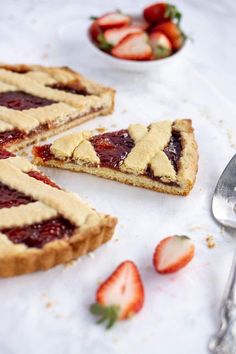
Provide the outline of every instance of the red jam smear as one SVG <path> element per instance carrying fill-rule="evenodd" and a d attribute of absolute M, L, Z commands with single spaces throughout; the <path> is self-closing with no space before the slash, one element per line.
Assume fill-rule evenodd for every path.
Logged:
<path fill-rule="evenodd" d="M 55 182 L 51 181 L 48 177 L 37 171 L 32 171 L 28 172 L 28 174 L 29 176 L 34 178 L 40 181 L 42 181 L 42 182 L 51 186 L 58 189 L 61 189 Z"/>
<path fill-rule="evenodd" d="M 15 130 L 4 131 L 6 132 L 0 132 L 0 146 L 7 145 L 5 144 L 11 143 L 18 140 L 19 139 L 23 139 L 25 137 L 25 133 L 17 129 L 13 129 Z"/>
<path fill-rule="evenodd" d="M 57 217 L 59 218 L 55 218 L 28 226 L 15 228 L 10 228 L 1 230 L 12 242 L 16 244 L 23 243 L 29 247 L 33 247 L 40 248 L 46 244 L 53 241 L 70 237 L 73 233 L 76 227 L 67 220 L 62 217 Z"/>
<path fill-rule="evenodd" d="M 131 150 L 134 146 L 134 141 L 130 136 L 127 130 L 121 130 L 119 131 L 106 133 L 97 135 L 92 137 L 90 141 L 94 148 L 100 160 L 100 165 L 103 167 L 113 168 L 115 169 L 119 167 L 122 162 L 127 156 Z"/>
<path fill-rule="evenodd" d="M 33 153 L 35 156 L 40 157 L 43 161 L 47 161 L 51 159 L 55 159 L 55 157 L 51 152 L 50 150 L 51 144 L 44 144 L 46 145 L 38 146 L 33 147 Z"/>
<path fill-rule="evenodd" d="M 0 159 L 6 159 L 10 157 L 14 157 L 15 155 L 12 153 L 6 150 L 2 149 L 0 149 Z"/>
<path fill-rule="evenodd" d="M 6 92 L 0 93 L 0 106 L 4 106 L 8 108 L 21 111 L 22 110 L 24 110 L 34 108 L 43 107 L 55 103 L 55 101 L 44 98 L 43 98 L 36 96 L 20 91 L 9 91 L 11 92 Z"/>
<path fill-rule="evenodd" d="M 78 82 L 71 83 L 66 85 L 61 83 L 57 83 L 49 86 L 50 87 L 59 90 L 67 92 L 74 94 L 82 95 L 86 96 L 91 94 L 86 90 L 87 89 Z"/>

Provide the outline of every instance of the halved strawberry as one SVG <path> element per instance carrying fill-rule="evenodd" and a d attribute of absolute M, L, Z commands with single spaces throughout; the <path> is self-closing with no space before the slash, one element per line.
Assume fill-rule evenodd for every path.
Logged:
<path fill-rule="evenodd" d="M 123 14 L 119 12 L 110 12 L 112 13 L 108 13 L 100 17 L 96 20 L 98 24 L 102 30 L 106 30 L 110 28 L 116 28 L 131 24 L 131 17 Z"/>
<path fill-rule="evenodd" d="M 167 57 L 171 55 L 172 51 L 172 46 L 169 40 L 163 33 L 159 32 L 152 32 L 149 37 L 151 45 L 153 50 L 154 58 L 159 59 Z"/>
<path fill-rule="evenodd" d="M 149 24 L 159 23 L 166 20 L 170 20 L 177 19 L 178 24 L 179 23 L 181 19 L 181 14 L 176 7 L 176 6 L 166 3 L 156 3 L 154 4 L 149 6 L 144 9 L 143 14 L 143 15 L 147 22 L 151 23 Z"/>
<path fill-rule="evenodd" d="M 194 255 L 195 251 L 195 247 L 192 241 L 189 237 L 185 236 L 171 236 L 162 240 L 157 246 L 154 253 L 153 260 L 154 267 L 157 272 L 162 274 L 175 272 L 179 270 L 188 264 L 192 259 Z"/>
<path fill-rule="evenodd" d="M 142 309 L 144 302 L 144 289 L 139 272 L 135 264 L 131 261 L 127 260 L 119 265 L 107 280 L 101 284 L 96 293 L 96 304 L 91 305 L 90 310 L 92 314 L 100 317 L 98 323 L 107 321 L 107 328 L 109 328 L 118 320 L 124 320 L 129 318 Z"/>
<path fill-rule="evenodd" d="M 152 29 L 152 33 L 155 32 L 161 32 L 167 36 L 172 44 L 173 50 L 177 50 L 181 48 L 183 44 L 186 37 L 184 33 L 183 33 L 178 25 L 172 22 L 168 21 L 157 25 Z"/>
<path fill-rule="evenodd" d="M 110 29 L 104 32 L 104 37 L 107 43 L 108 43 L 114 46 L 118 44 L 123 38 L 129 34 L 134 33 L 141 32 L 143 31 L 141 27 L 137 26 L 124 26 L 126 27 L 116 28 Z"/>
<path fill-rule="evenodd" d="M 152 49 L 149 43 L 147 34 L 144 32 L 141 32 L 137 33 L 129 34 L 124 38 L 112 49 L 111 54 L 116 57 L 123 59 L 132 60 L 147 60 L 151 59 L 152 55 Z"/>

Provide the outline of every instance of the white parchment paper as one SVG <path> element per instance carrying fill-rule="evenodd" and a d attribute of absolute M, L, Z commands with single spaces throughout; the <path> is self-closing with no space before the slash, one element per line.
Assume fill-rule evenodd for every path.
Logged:
<path fill-rule="evenodd" d="M 223 169 L 235 151 L 235 133 L 236 108 L 222 97 L 183 60 L 178 65 L 150 75 L 126 73 L 105 68 L 92 68 L 93 78 L 117 88 L 117 95 L 115 112 L 112 116 L 102 117 L 73 130 L 89 129 L 101 126 L 114 129 L 125 127 L 134 122 L 147 123 L 158 119 L 192 118 L 196 133 L 196 138 L 199 145 L 199 171 L 196 184 L 191 194 L 187 197 L 175 197 L 129 186 L 87 175 L 49 169 L 44 169 L 49 176 L 64 187 L 78 193 L 100 211 L 118 216 L 119 222 L 114 238 L 108 243 L 92 254 L 84 257 L 70 266 L 59 266 L 47 272 L 0 280 L 0 354 L 85 354 L 125 353 L 150 354 L 159 353 L 192 354 L 207 353 L 206 345 L 209 337 L 217 326 L 217 312 L 230 265 L 235 242 L 232 237 L 213 220 L 210 209 L 211 200 L 215 185 Z M 109 331 L 97 325 L 87 309 L 94 300 L 95 292 L 99 282 L 108 276 L 117 265 L 125 259 L 132 259 L 138 265 L 145 285 L 146 299 L 142 312 L 131 320 L 119 324 Z M 156 275 L 152 267 L 152 256 L 155 245 L 164 237 L 173 234 L 186 234 L 194 239 L 196 246 L 196 255 L 192 263 L 180 272 L 169 276 Z M 213 235 L 217 246 L 211 250 L 207 248 L 205 239 L 208 234 Z"/>

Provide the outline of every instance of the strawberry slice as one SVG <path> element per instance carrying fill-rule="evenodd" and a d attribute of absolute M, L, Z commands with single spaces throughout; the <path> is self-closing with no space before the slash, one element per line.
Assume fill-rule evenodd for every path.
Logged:
<path fill-rule="evenodd" d="M 156 3 L 154 4 L 149 6 L 144 9 L 143 14 L 143 15 L 145 19 L 148 23 L 153 24 L 162 22 L 166 20 L 172 20 L 177 19 L 177 23 L 179 23 L 181 19 L 181 14 L 178 10 L 176 6 L 166 3 Z"/>
<path fill-rule="evenodd" d="M 124 38 L 112 49 L 111 54 L 116 57 L 123 59 L 132 60 L 147 60 L 151 59 L 152 55 L 152 49 L 148 41 L 148 37 L 146 33 L 144 32 L 139 32 L 141 33 L 136 33 L 130 34 L 128 35 Z"/>
<path fill-rule="evenodd" d="M 120 264 L 107 280 L 101 284 L 96 293 L 96 303 L 90 306 L 91 313 L 99 317 L 98 324 L 107 321 L 107 328 L 109 328 L 118 320 L 124 320 L 129 318 L 142 309 L 144 302 L 144 289 L 139 272 L 135 264 L 131 261 L 127 260 Z"/>
<path fill-rule="evenodd" d="M 175 272 L 179 270 L 185 266 L 191 261 L 193 257 L 195 252 L 195 248 L 193 242 L 189 237 L 185 236 L 171 236 L 162 240 L 157 246 L 154 253 L 153 260 L 154 267 L 157 272 L 162 274 Z"/>
<path fill-rule="evenodd" d="M 183 44 L 186 37 L 184 33 L 183 33 L 178 25 L 172 22 L 168 21 L 157 25 L 152 29 L 152 32 L 161 32 L 166 35 L 169 39 L 172 45 L 173 49 L 175 51 L 181 48 Z"/>
<path fill-rule="evenodd" d="M 107 43 L 108 43 L 114 46 L 118 44 L 121 40 L 129 34 L 134 33 L 141 32 L 143 31 L 141 27 L 142 26 L 124 26 L 126 27 L 116 28 L 110 29 L 104 32 L 104 37 Z"/>
<path fill-rule="evenodd" d="M 131 17 L 123 14 L 119 12 L 110 12 L 112 13 L 108 13 L 98 18 L 97 21 L 98 24 L 102 30 L 106 30 L 110 28 L 116 28 L 131 24 Z"/>
<path fill-rule="evenodd" d="M 152 46 L 154 57 L 154 58 L 159 59 L 167 57 L 171 55 L 172 51 L 172 46 L 170 41 L 163 33 L 159 32 L 153 32 L 155 33 L 151 33 L 149 37 L 151 46 Z"/>

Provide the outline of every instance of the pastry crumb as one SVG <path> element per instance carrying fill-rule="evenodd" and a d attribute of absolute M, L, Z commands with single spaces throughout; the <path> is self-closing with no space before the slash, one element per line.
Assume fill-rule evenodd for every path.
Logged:
<path fill-rule="evenodd" d="M 95 256 L 93 252 L 89 252 L 87 255 L 88 257 L 93 259 L 94 257 L 95 259 Z"/>
<path fill-rule="evenodd" d="M 116 128 L 117 126 L 117 124 L 113 124 L 110 126 Z"/>
<path fill-rule="evenodd" d="M 53 305 L 53 302 L 50 301 L 45 304 L 46 308 L 50 308 L 53 307 L 54 303 Z"/>
<path fill-rule="evenodd" d="M 78 261 L 79 260 L 72 260 L 70 261 L 65 263 L 64 266 L 66 267 L 70 267 L 75 265 Z"/>
<path fill-rule="evenodd" d="M 46 53 L 43 53 L 42 57 L 43 59 L 47 59 L 49 55 L 47 54 L 49 53 L 44 52 Z"/>
<path fill-rule="evenodd" d="M 236 145 L 233 141 L 232 131 L 229 129 L 227 129 L 227 136 L 230 147 L 235 148 L 236 148 Z"/>
<path fill-rule="evenodd" d="M 28 153 L 26 151 L 22 151 L 18 153 L 20 154 L 19 155 L 23 157 L 28 157 Z"/>
<path fill-rule="evenodd" d="M 97 132 L 102 133 L 106 131 L 108 129 L 105 127 L 99 127 L 94 130 L 99 131 Z"/>
<path fill-rule="evenodd" d="M 209 248 L 213 248 L 217 245 L 216 244 L 214 240 L 214 237 L 213 236 L 209 234 L 210 235 L 207 235 L 206 239 L 207 247 Z"/>
<path fill-rule="evenodd" d="M 191 225 L 193 226 L 189 227 L 189 231 L 194 232 L 194 231 L 198 231 L 198 230 L 202 229 L 202 227 L 197 225 Z"/>

